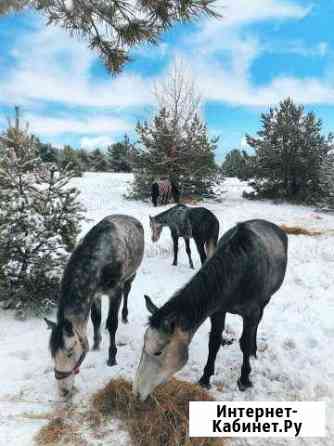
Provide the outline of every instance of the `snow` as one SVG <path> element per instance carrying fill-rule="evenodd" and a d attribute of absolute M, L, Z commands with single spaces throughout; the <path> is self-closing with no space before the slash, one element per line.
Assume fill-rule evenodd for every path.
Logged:
<path fill-rule="evenodd" d="M 333 352 L 334 328 L 334 251 L 333 235 L 327 234 L 319 237 L 289 236 L 289 260 L 286 278 L 282 287 L 274 296 L 265 310 L 258 334 L 259 358 L 252 361 L 252 378 L 254 387 L 244 393 L 239 392 L 236 384 L 240 371 L 242 356 L 237 342 L 220 350 L 216 363 L 216 373 L 212 380 L 212 394 L 216 399 L 228 401 L 257 400 L 284 400 L 297 401 L 320 400 L 327 402 L 328 437 L 324 439 L 236 439 L 231 443 L 237 446 L 288 445 L 326 446 L 333 445 L 334 431 L 334 357 Z M 164 230 L 158 244 L 151 243 L 149 229 L 149 215 L 160 212 L 148 203 L 123 199 L 132 176 L 128 174 L 90 174 L 73 180 L 73 184 L 81 189 L 81 199 L 88 212 L 89 222 L 83 223 L 82 236 L 104 216 L 114 213 L 125 213 L 135 216 L 144 224 L 146 235 L 145 257 L 129 297 L 129 325 L 120 324 L 117 335 L 118 348 L 118 365 L 112 368 L 106 366 L 107 351 L 109 342 L 107 332 L 103 329 L 103 344 L 100 352 L 90 352 L 83 364 L 76 381 L 79 392 L 73 400 L 79 408 L 87 405 L 92 394 L 113 378 L 122 376 L 132 380 L 139 360 L 147 316 L 143 295 L 148 293 L 158 305 L 163 304 L 173 292 L 193 276 L 184 250 L 180 243 L 180 258 L 178 267 L 172 267 L 172 244 L 168 231 Z M 46 423 L 45 414 L 63 408 L 63 403 L 58 399 L 48 347 L 49 333 L 43 320 L 33 319 L 24 322 L 14 321 L 12 313 L 0 311 L 0 365 L 0 445 L 22 446 L 32 445 L 35 433 Z M 243 199 L 241 195 L 246 186 L 235 179 L 227 179 L 222 188 L 221 202 L 208 201 L 202 204 L 214 212 L 221 222 L 221 234 L 238 222 L 253 218 L 265 218 L 278 224 L 301 225 L 310 229 L 334 229 L 333 216 L 314 213 L 311 208 L 284 204 L 276 205 L 266 201 L 250 201 Z M 178 377 L 194 382 L 199 379 L 207 358 L 209 324 L 207 320 L 197 333 L 191 345 L 189 361 Z M 103 444 L 128 445 L 128 438 L 115 420 L 107 425 L 103 437 Z M 227 332 L 238 339 L 241 328 L 241 318 L 227 315 Z M 200 262 L 193 242 L 192 249 L 196 269 L 200 267 Z M 87 436 L 88 445 L 102 445 L 101 440 Z M 104 301 L 104 328 L 106 315 L 106 301 Z M 92 338 L 92 326 L 90 325 L 90 341 Z"/>

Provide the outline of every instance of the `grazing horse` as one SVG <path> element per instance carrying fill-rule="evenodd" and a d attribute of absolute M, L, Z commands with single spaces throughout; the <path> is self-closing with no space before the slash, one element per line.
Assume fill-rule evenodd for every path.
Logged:
<path fill-rule="evenodd" d="M 175 203 L 179 203 L 180 194 L 174 182 L 167 179 L 164 180 L 156 181 L 152 184 L 152 188 L 151 193 L 153 205 L 157 207 L 159 200 L 161 205 L 164 205 L 169 203 L 172 194 Z M 160 201 L 159 199 L 160 196 Z"/>
<path fill-rule="evenodd" d="M 58 306 L 57 323 L 45 319 L 51 331 L 50 346 L 51 353 L 55 366 L 55 377 L 58 383 L 58 388 L 61 396 L 69 396 L 73 390 L 74 378 L 89 349 L 87 334 L 87 325 L 90 311 L 94 329 L 94 350 L 98 350 L 101 342 L 101 294 L 107 294 L 109 298 L 109 312 L 106 325 L 110 335 L 110 342 L 109 355 L 107 365 L 112 366 L 116 364 L 116 349 L 115 336 L 118 325 L 118 313 L 123 294 L 126 303 L 134 278 L 143 258 L 144 248 L 144 231 L 140 222 L 133 217 L 122 215 L 113 215 L 105 218 L 92 228 L 86 235 L 73 252 L 66 266 L 62 280 L 61 294 Z M 123 314 L 124 320 L 128 314 Z"/>
<path fill-rule="evenodd" d="M 191 257 L 190 242 L 190 238 L 194 238 L 201 260 L 202 265 L 208 257 L 212 256 L 217 244 L 219 233 L 219 222 L 215 215 L 206 208 L 200 207 L 190 208 L 184 205 L 177 205 L 164 212 L 159 214 L 154 217 L 150 216 L 150 225 L 152 233 L 152 241 L 155 242 L 159 240 L 163 227 L 167 225 L 170 229 L 174 248 L 174 256 L 173 265 L 177 265 L 178 249 L 178 238 L 183 237 L 185 242 L 186 250 L 189 260 L 190 268 L 194 268 L 193 262 Z"/>
<path fill-rule="evenodd" d="M 206 262 L 198 273 L 182 288 L 178 291 L 159 309 L 152 302 L 149 297 L 145 296 L 147 309 L 152 313 L 144 338 L 144 345 L 133 388 L 134 392 L 144 401 L 157 385 L 165 382 L 187 363 L 189 345 L 196 331 L 209 316 L 211 321 L 211 330 L 209 340 L 209 353 L 207 363 L 199 383 L 206 387 L 210 387 L 210 378 L 214 373 L 214 367 L 216 356 L 221 345 L 221 337 L 224 327 L 226 313 L 239 314 L 243 319 L 243 331 L 240 340 L 240 347 L 243 354 L 243 361 L 238 386 L 241 392 L 252 385 L 249 376 L 251 371 L 250 356 L 256 356 L 257 348 L 257 331 L 264 309 L 271 297 L 281 286 L 286 273 L 288 243 L 286 234 L 277 226 L 265 220 L 252 220 L 238 224 L 223 235 L 213 256 Z"/>

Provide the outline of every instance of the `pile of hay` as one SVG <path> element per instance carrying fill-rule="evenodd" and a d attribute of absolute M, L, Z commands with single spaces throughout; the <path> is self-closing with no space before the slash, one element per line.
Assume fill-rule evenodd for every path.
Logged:
<path fill-rule="evenodd" d="M 83 446 L 84 444 L 83 440 L 78 431 L 74 426 L 67 421 L 60 417 L 56 417 L 51 420 L 47 425 L 41 428 L 35 439 L 36 444 L 40 446 L 51 446 L 59 444 L 68 444 L 74 446 Z"/>
<path fill-rule="evenodd" d="M 188 438 L 188 431 L 189 401 L 208 401 L 213 400 L 206 391 L 197 385 L 174 379 L 164 385 L 157 388 L 149 399 L 143 403 L 137 400 L 132 393 L 132 385 L 123 379 L 117 379 L 111 381 L 107 386 L 96 394 L 93 399 L 93 407 L 105 417 L 112 416 L 118 417 L 124 424 L 129 433 L 133 446 L 224 446 L 224 441 L 219 438 Z"/>
<path fill-rule="evenodd" d="M 321 231 L 309 230 L 300 226 L 293 226 L 281 225 L 280 228 L 286 233 L 292 235 L 298 235 L 317 236 L 322 235 L 322 233 Z"/>
<path fill-rule="evenodd" d="M 79 446 L 87 446 L 89 443 L 79 432 L 92 433 L 98 439 L 103 435 L 108 434 L 108 418 L 114 417 L 120 420 L 124 429 L 128 431 L 131 441 L 131 446 L 226 446 L 226 441 L 220 438 L 188 438 L 188 431 L 189 401 L 209 401 L 213 400 L 207 392 L 197 385 L 175 379 L 156 389 L 146 402 L 142 403 L 132 394 L 132 384 L 123 379 L 115 379 L 94 395 L 90 406 L 86 408 L 72 408 L 65 410 L 62 416 L 54 416 L 46 426 L 42 427 L 35 439 L 37 446 L 58 446 L 62 445 Z"/>

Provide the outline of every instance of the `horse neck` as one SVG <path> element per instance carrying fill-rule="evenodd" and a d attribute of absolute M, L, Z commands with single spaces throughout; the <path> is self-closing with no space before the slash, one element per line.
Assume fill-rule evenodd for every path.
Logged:
<path fill-rule="evenodd" d="M 170 226 L 171 224 L 175 225 L 178 224 L 179 220 L 176 215 L 172 215 L 176 213 L 176 208 L 179 209 L 179 207 L 173 207 L 163 212 L 154 217 L 156 222 L 165 226 Z"/>
<path fill-rule="evenodd" d="M 77 328 L 79 332 L 85 331 L 92 301 L 94 294 L 87 286 L 84 291 L 77 286 L 75 286 L 72 282 L 67 288 L 63 286 L 62 291 L 61 297 L 59 301 L 58 308 L 58 321 L 65 319 L 67 319 L 71 321 L 73 325 Z"/>
<path fill-rule="evenodd" d="M 236 283 L 239 279 L 239 273 L 229 277 L 229 270 L 228 263 L 229 259 L 225 259 L 216 253 L 188 283 L 180 290 L 163 306 L 162 306 L 152 318 L 153 325 L 158 326 L 164 319 L 175 318 L 178 326 L 185 331 L 195 333 L 204 321 L 218 310 L 223 311 L 227 306 Z"/>
<path fill-rule="evenodd" d="M 167 210 L 160 214 L 159 214 L 156 216 L 154 218 L 156 222 L 163 225 L 164 226 L 168 226 L 169 224 L 170 210 Z"/>

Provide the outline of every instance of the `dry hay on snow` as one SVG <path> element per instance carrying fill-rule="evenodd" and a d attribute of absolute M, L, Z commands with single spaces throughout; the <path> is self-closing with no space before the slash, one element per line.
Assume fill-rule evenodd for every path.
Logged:
<path fill-rule="evenodd" d="M 284 225 L 280 225 L 280 228 L 286 233 L 292 235 L 302 235 L 313 236 L 317 236 L 327 233 L 316 230 L 311 230 L 304 228 L 300 226 L 289 226 L 282 224 Z"/>
<path fill-rule="evenodd" d="M 158 387 L 144 404 L 134 397 L 131 384 L 122 378 L 111 381 L 105 388 L 97 392 L 93 400 L 93 407 L 105 416 L 115 416 L 123 421 L 129 433 L 133 446 L 224 446 L 224 440 L 219 438 L 188 438 L 188 423 L 189 401 L 210 401 L 214 399 L 199 386 L 183 381 L 173 379 L 166 384 Z"/>
<path fill-rule="evenodd" d="M 60 444 L 65 444 L 73 446 L 83 446 L 84 442 L 79 432 L 79 425 L 72 424 L 70 420 L 66 421 L 61 417 L 52 418 L 46 426 L 42 427 L 35 438 L 36 444 L 40 446 L 52 446 Z"/>
<path fill-rule="evenodd" d="M 62 445 L 81 446 L 91 444 L 82 437 L 80 432 L 91 432 L 97 439 L 102 428 L 104 435 L 108 434 L 108 419 L 115 418 L 121 421 L 121 428 L 128 431 L 131 446 L 227 446 L 226 440 L 219 438 L 188 438 L 188 423 L 189 401 L 213 401 L 212 397 L 198 385 L 179 380 L 173 379 L 166 384 L 158 387 L 144 403 L 139 401 L 132 393 L 132 384 L 124 379 L 115 379 L 94 395 L 90 407 L 85 409 L 65 411 L 62 417 L 56 416 L 45 426 L 41 428 L 35 439 L 38 446 L 58 446 Z M 117 438 L 109 441 L 105 440 L 103 444 L 116 444 Z"/>

